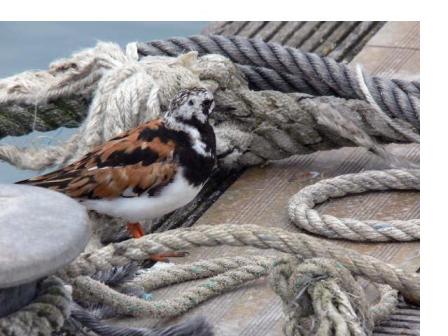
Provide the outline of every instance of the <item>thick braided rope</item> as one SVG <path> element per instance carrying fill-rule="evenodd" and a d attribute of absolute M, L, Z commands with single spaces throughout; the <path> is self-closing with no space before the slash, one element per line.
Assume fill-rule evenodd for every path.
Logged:
<path fill-rule="evenodd" d="M 84 50 L 67 59 L 54 62 L 48 71 L 20 74 L 0 81 L 0 105 L 9 106 L 33 104 L 45 109 L 47 99 L 64 99 L 78 93 L 82 86 L 92 98 L 88 114 L 79 131 L 66 142 L 57 146 L 20 148 L 10 145 L 0 145 L 0 159 L 22 168 L 41 169 L 55 165 L 64 165 L 80 158 L 93 147 L 125 131 L 159 115 L 176 92 L 182 87 L 201 86 L 210 87 L 214 92 L 217 113 L 213 114 L 220 166 L 236 167 L 260 164 L 268 160 L 276 160 L 300 153 L 308 153 L 319 149 L 332 148 L 356 144 L 366 148 L 398 166 L 379 143 L 414 141 L 414 137 L 410 137 L 415 130 L 406 122 L 398 128 L 385 113 L 372 107 L 365 101 L 332 97 L 310 97 L 294 93 L 287 94 L 277 91 L 253 91 L 248 89 L 246 80 L 232 62 L 220 55 L 208 55 L 198 58 L 195 51 L 176 57 L 146 57 L 138 60 L 135 43 L 128 45 L 126 52 L 113 43 L 99 43 L 95 48 Z M 365 86 L 365 81 L 358 80 L 359 85 Z M 371 97 L 366 91 L 363 96 Z"/>
<path fill-rule="evenodd" d="M 57 277 L 50 277 L 42 281 L 37 296 L 33 302 L 17 311 L 5 317 L 0 318 L 0 335 L 5 336 L 50 336 L 61 328 L 70 314 L 71 295 L 65 287 L 63 282 Z"/>
<path fill-rule="evenodd" d="M 121 293 L 100 282 L 97 281 L 87 276 L 80 276 L 72 280 L 73 286 L 73 295 L 76 300 L 85 303 L 89 303 L 93 305 L 100 303 L 111 308 L 118 314 L 132 316 L 149 316 L 157 318 L 174 317 L 185 313 L 199 304 L 211 298 L 222 294 L 227 291 L 237 287 L 243 284 L 261 277 L 267 275 L 273 260 L 269 258 L 263 258 L 243 265 L 210 277 L 199 285 L 184 290 L 182 294 L 171 299 L 156 301 L 148 301 Z"/>
<path fill-rule="evenodd" d="M 225 245 L 232 246 L 251 246 L 263 249 L 273 249 L 305 258 L 322 257 L 331 258 L 343 265 L 354 274 L 362 276 L 374 282 L 387 284 L 401 292 L 410 302 L 419 302 L 420 292 L 420 283 L 419 274 L 407 272 L 367 255 L 329 243 L 302 233 L 295 233 L 275 228 L 266 228 L 255 225 L 241 225 L 224 224 L 211 226 L 207 225 L 188 228 L 183 228 L 145 236 L 139 239 L 135 239 L 109 245 L 92 253 L 84 253 L 60 274 L 68 279 L 81 275 L 91 275 L 98 270 L 126 264 L 130 261 L 141 261 L 146 259 L 148 255 L 169 250 L 185 250 L 192 247 Z"/>
<path fill-rule="evenodd" d="M 215 35 L 205 36 L 198 36 L 173 38 L 166 40 L 158 40 L 138 44 L 137 50 L 140 55 L 162 55 L 175 56 L 190 50 L 197 50 L 201 55 L 208 54 L 222 54 L 237 64 L 254 87 L 265 90 L 269 89 L 287 92 L 301 92 L 316 95 L 332 95 L 347 98 L 366 99 L 357 81 L 356 72 L 347 65 L 326 57 L 322 57 L 316 54 L 303 52 L 299 50 L 274 43 L 267 43 L 259 39 L 249 39 L 237 36 L 228 37 Z M 419 130 L 420 84 L 416 81 L 393 80 L 377 77 L 365 76 L 365 82 L 374 100 L 389 116 L 407 121 Z"/>
<path fill-rule="evenodd" d="M 392 169 L 381 171 L 369 171 L 353 174 L 347 174 L 323 180 L 302 189 L 289 200 L 288 211 L 291 221 L 301 229 L 330 238 L 345 239 L 356 241 L 409 241 L 418 240 L 420 236 L 420 219 L 404 220 L 390 220 L 386 221 L 374 220 L 360 220 L 349 218 L 339 218 L 329 215 L 322 215 L 312 207 L 331 198 L 341 197 L 351 194 L 356 194 L 371 191 L 381 191 L 393 189 L 404 190 L 419 190 L 420 186 L 419 177 L 419 169 L 405 170 Z"/>
<path fill-rule="evenodd" d="M 340 336 L 353 335 L 368 335 L 372 332 L 374 325 L 394 310 L 398 300 L 396 291 L 387 286 L 382 286 L 380 301 L 371 307 L 364 290 L 347 269 L 340 264 L 332 260 L 319 258 L 309 259 L 302 262 L 290 257 L 275 263 L 269 277 L 271 286 L 283 301 L 283 308 L 286 319 L 283 330 L 286 336 L 315 335 L 325 336 L 336 335 Z"/>
<path fill-rule="evenodd" d="M 196 280 L 200 279 L 213 277 L 223 273 L 249 265 L 261 265 L 263 269 L 267 269 L 273 261 L 275 257 L 255 256 L 245 257 L 237 256 L 235 257 L 227 257 L 202 260 L 188 264 L 179 264 L 169 267 L 165 267 L 157 269 L 151 269 L 150 271 L 139 274 L 122 286 L 134 286 L 143 287 L 145 291 L 149 291 L 188 281 Z"/>

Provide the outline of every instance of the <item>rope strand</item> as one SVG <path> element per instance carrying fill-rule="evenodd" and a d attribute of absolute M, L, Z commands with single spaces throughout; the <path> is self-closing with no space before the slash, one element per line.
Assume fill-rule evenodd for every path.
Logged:
<path fill-rule="evenodd" d="M 199 55 L 214 54 L 220 54 L 227 57 L 234 62 L 256 88 L 266 90 L 278 90 L 284 92 L 299 92 L 324 96 L 337 96 L 349 99 L 365 99 L 362 89 L 358 86 L 357 73 L 347 65 L 325 57 L 272 43 L 265 42 L 260 39 L 249 39 L 238 36 L 198 35 L 200 36 L 182 37 L 139 43 L 137 47 L 138 52 L 141 56 L 154 55 L 176 56 L 187 51 L 198 51 Z M 419 82 L 409 82 L 378 77 L 365 76 L 365 83 L 376 104 L 391 117 L 407 121 L 415 128 L 419 130 L 419 105 L 420 87 Z"/>

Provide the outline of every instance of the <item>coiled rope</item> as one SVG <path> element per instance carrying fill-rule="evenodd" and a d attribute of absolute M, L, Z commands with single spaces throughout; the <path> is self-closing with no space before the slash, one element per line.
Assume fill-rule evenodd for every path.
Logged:
<path fill-rule="evenodd" d="M 356 241 L 373 241 L 377 242 L 392 241 L 407 241 L 420 240 L 420 222 L 418 218 L 406 221 L 400 220 L 390 220 L 386 221 L 372 220 L 363 221 L 350 218 L 339 218 L 328 215 L 320 215 L 318 211 L 311 209 L 316 205 L 324 202 L 331 198 L 342 197 L 351 194 L 356 194 L 371 191 L 381 191 L 393 189 L 402 190 L 419 190 L 420 183 L 419 179 L 420 175 L 419 170 L 392 169 L 381 171 L 369 171 L 353 174 L 342 175 L 334 178 L 322 180 L 301 190 L 290 199 L 288 209 L 290 220 L 300 228 L 319 235 L 334 239 L 344 239 Z"/>
<path fill-rule="evenodd" d="M 336 96 L 351 99 L 365 99 L 357 80 L 356 72 L 344 63 L 339 63 L 332 59 L 274 43 L 268 43 L 258 39 L 249 39 L 239 36 L 200 35 L 196 36 L 172 38 L 165 40 L 158 40 L 145 43 L 138 43 L 137 50 L 140 55 L 158 55 L 177 56 L 188 51 L 197 50 L 200 55 L 213 54 L 220 54 L 227 57 L 236 64 L 245 75 L 254 88 L 261 90 L 276 90 L 284 92 L 301 92 L 321 96 Z M 406 121 L 419 130 L 420 110 L 420 83 L 416 81 L 407 81 L 377 77 L 366 76 L 365 80 L 369 91 L 377 104 L 391 117 Z"/>
<path fill-rule="evenodd" d="M 63 325 L 70 314 L 71 294 L 62 281 L 56 277 L 52 276 L 40 282 L 37 295 L 33 302 L 17 311 L 5 317 L 0 318 L 0 335 L 5 336 L 52 336 L 54 331 L 58 331 Z"/>

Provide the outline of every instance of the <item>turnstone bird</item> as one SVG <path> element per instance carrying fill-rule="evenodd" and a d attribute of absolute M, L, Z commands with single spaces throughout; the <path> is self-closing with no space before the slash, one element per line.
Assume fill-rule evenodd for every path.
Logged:
<path fill-rule="evenodd" d="M 161 118 L 152 120 L 119 135 L 92 150 L 81 159 L 59 170 L 23 181 L 17 182 L 56 190 L 78 200 L 89 209 L 100 213 L 129 220 L 128 229 L 136 239 L 145 233 L 138 221 L 159 217 L 185 205 L 194 199 L 211 174 L 216 158 L 216 144 L 214 131 L 208 120 L 214 108 L 213 94 L 202 88 L 182 89 L 172 100 L 167 112 Z"/>

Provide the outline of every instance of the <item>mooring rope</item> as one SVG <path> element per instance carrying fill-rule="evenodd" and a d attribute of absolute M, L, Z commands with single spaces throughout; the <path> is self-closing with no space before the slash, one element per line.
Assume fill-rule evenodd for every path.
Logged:
<path fill-rule="evenodd" d="M 331 198 L 337 198 L 352 194 L 363 193 L 369 191 L 400 190 L 420 190 L 420 174 L 418 169 L 408 170 L 393 169 L 380 171 L 369 171 L 353 174 L 348 174 L 322 180 L 312 185 L 303 188 L 290 199 L 288 207 L 289 216 L 292 222 L 302 229 L 328 238 L 358 241 L 374 241 L 378 242 L 391 241 L 407 241 L 420 240 L 420 219 L 414 219 L 406 221 L 400 220 L 367 220 L 363 221 L 350 218 L 339 218 L 329 215 L 320 215 L 318 211 L 311 209 L 316 205 L 324 202 Z"/>
<path fill-rule="evenodd" d="M 34 106 L 45 106 L 46 102 L 69 98 L 82 92 L 93 96 L 87 116 L 78 131 L 66 142 L 56 146 L 19 148 L 11 145 L 0 145 L 0 159 L 22 168 L 39 170 L 56 165 L 63 165 L 81 157 L 90 149 L 146 120 L 159 116 L 168 105 L 170 99 L 181 87 L 204 86 L 215 92 L 216 108 L 212 120 L 217 138 L 217 149 L 220 165 L 232 168 L 260 164 L 268 161 L 328 148 L 336 148 L 353 144 L 363 146 L 392 163 L 393 156 L 388 155 L 381 144 L 392 142 L 412 142 L 416 140 L 408 135 L 418 132 L 403 119 L 400 129 L 385 115 L 366 102 L 332 97 L 314 97 L 276 91 L 251 91 L 240 72 L 231 61 L 220 55 L 207 55 L 199 58 L 194 51 L 176 58 L 158 57 L 146 57 L 139 60 L 135 50 L 137 45 L 130 44 L 125 52 L 113 43 L 99 43 L 95 48 L 84 50 L 67 59 L 54 62 L 47 71 L 20 74 L 0 81 L 0 103 L 3 109 L 30 104 Z"/>
<path fill-rule="evenodd" d="M 401 292 L 405 298 L 412 302 L 419 302 L 420 293 L 419 284 L 419 274 L 405 271 L 375 258 L 302 233 L 295 233 L 276 228 L 268 228 L 252 225 L 220 224 L 222 225 L 205 225 L 189 228 L 181 228 L 165 232 L 147 235 L 141 238 L 110 244 L 91 253 L 84 253 L 73 263 L 66 268 L 60 275 L 69 281 L 79 276 L 89 276 L 100 270 L 124 265 L 132 261 L 144 261 L 148 255 L 163 251 L 186 250 L 193 247 L 204 246 L 210 247 L 223 245 L 230 246 L 250 246 L 265 249 L 272 249 L 306 258 L 320 257 L 333 259 L 343 265 L 354 274 L 365 277 L 377 283 L 387 284 Z"/>
<path fill-rule="evenodd" d="M 364 290 L 347 269 L 332 260 L 322 259 L 310 259 L 305 261 L 290 257 L 282 258 L 256 256 L 255 257 L 220 258 L 183 265 L 178 265 L 149 272 L 131 281 L 133 285 L 144 285 L 147 290 L 195 279 L 211 277 L 199 285 L 195 285 L 174 299 L 150 301 L 124 295 L 88 277 L 79 277 L 74 281 L 79 297 L 84 302 L 105 304 L 113 308 L 116 313 L 134 316 L 167 317 L 174 317 L 184 313 L 207 299 L 226 292 L 236 286 L 269 274 L 271 286 L 283 301 L 286 318 L 284 327 L 285 335 L 301 335 L 306 325 L 320 326 L 317 335 L 333 335 L 331 330 L 337 330 L 336 335 L 369 335 L 375 324 L 387 317 L 394 310 L 397 303 L 397 292 L 388 286 L 379 285 L 380 297 L 377 303 L 373 305 L 369 304 Z M 155 280 L 157 284 L 153 284 L 151 280 Z M 157 283 L 157 279 L 164 280 Z M 315 320 L 306 322 L 310 318 Z M 316 313 L 312 313 L 313 308 Z"/>
<path fill-rule="evenodd" d="M 316 95 L 332 95 L 352 99 L 365 99 L 362 91 L 357 82 L 357 73 L 346 64 L 337 62 L 333 59 L 320 56 L 316 54 L 303 52 L 297 49 L 284 46 L 275 43 L 265 42 L 260 39 L 249 39 L 238 36 L 199 35 L 197 36 L 172 38 L 165 40 L 159 40 L 138 44 L 138 53 L 142 55 L 159 55 L 176 56 L 191 50 L 198 51 L 200 55 L 213 54 L 220 54 L 227 57 L 236 64 L 256 88 L 267 90 L 283 90 L 283 92 L 301 92 Z M 419 125 L 420 93 L 420 83 L 415 81 L 392 80 L 387 78 L 366 76 L 365 81 L 369 91 L 377 104 L 391 117 L 405 120 L 418 129 Z"/>
<path fill-rule="evenodd" d="M 372 305 L 367 299 L 365 291 L 359 283 L 346 268 L 332 260 L 315 258 L 302 261 L 290 258 L 289 260 L 276 263 L 269 277 L 271 286 L 283 301 L 283 308 L 285 319 L 283 329 L 285 336 L 316 335 L 322 336 L 371 335 L 374 325 L 394 311 L 398 301 L 396 292 L 388 286 L 379 286 L 380 292 L 380 298 L 378 302 Z"/>
<path fill-rule="evenodd" d="M 334 335 L 333 330 L 337 330 L 336 335 L 370 335 L 375 324 L 389 316 L 397 305 L 397 291 L 386 285 L 377 285 L 380 294 L 378 302 L 372 305 L 367 299 L 365 291 L 359 282 L 355 280 L 348 269 L 331 259 L 314 258 L 305 260 L 295 257 L 252 256 L 247 257 L 221 258 L 168 267 L 149 271 L 122 285 L 125 286 L 143 286 L 145 290 L 151 290 L 177 283 L 206 278 L 202 283 L 190 287 L 172 299 L 149 301 L 136 297 L 128 296 L 86 276 L 78 276 L 73 282 L 75 299 L 91 305 L 102 304 L 112 309 L 116 314 L 130 316 L 143 316 L 157 318 L 175 317 L 186 312 L 204 301 L 251 281 L 269 275 L 271 287 L 282 299 L 286 318 L 284 326 L 285 335 L 292 336 L 302 335 L 307 326 L 317 326 L 316 335 Z"/>
<path fill-rule="evenodd" d="M 51 275 L 39 284 L 37 295 L 33 302 L 13 313 L 7 316 L 0 318 L 0 335 L 5 336 L 50 336 L 61 328 L 70 314 L 70 305 L 72 300 L 70 291 L 60 279 Z"/>

